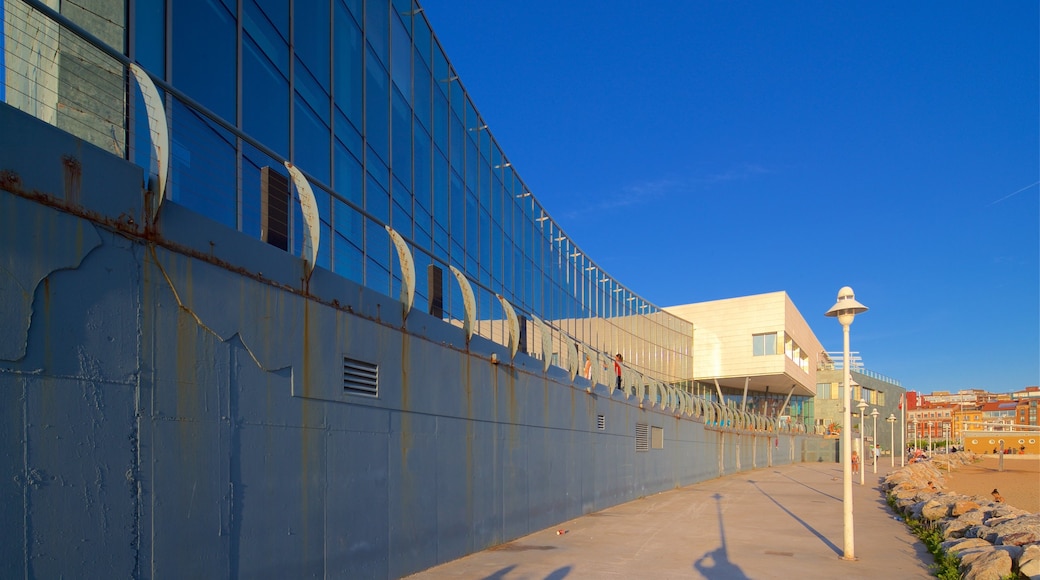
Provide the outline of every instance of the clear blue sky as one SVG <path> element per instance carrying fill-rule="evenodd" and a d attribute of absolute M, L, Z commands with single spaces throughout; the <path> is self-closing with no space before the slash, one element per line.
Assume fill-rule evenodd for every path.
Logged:
<path fill-rule="evenodd" d="M 569 236 L 607 271 L 654 304 L 663 306 L 786 290 L 827 350 L 842 350 L 841 326 L 823 314 L 834 304 L 839 288 L 848 284 L 871 310 L 855 319 L 850 340 L 868 368 L 900 380 L 905 388 L 926 392 L 980 387 L 1002 393 L 1040 383 L 1040 79 L 1040 17 L 1036 0 L 997 2 L 692 2 L 688 0 L 636 3 L 611 0 L 428 0 L 421 2 L 431 25 L 489 128 L 522 178 Z"/>

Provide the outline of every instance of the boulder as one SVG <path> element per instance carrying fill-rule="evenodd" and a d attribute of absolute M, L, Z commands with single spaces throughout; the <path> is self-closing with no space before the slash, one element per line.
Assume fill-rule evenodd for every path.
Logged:
<path fill-rule="evenodd" d="M 966 500 L 959 500 L 954 503 L 950 513 L 951 516 L 958 517 L 972 511 L 977 511 L 980 509 L 980 505 L 974 501 Z"/>
<path fill-rule="evenodd" d="M 1008 552 L 1002 550 L 981 548 L 983 549 L 968 550 L 963 553 L 959 568 L 962 580 L 1000 580 L 1012 574 L 1012 559 Z"/>
<path fill-rule="evenodd" d="M 1022 555 L 1018 558 L 1018 567 L 1021 574 L 1031 580 L 1040 580 L 1040 544 L 1035 544 L 1024 547 Z"/>
<path fill-rule="evenodd" d="M 936 522 L 946 517 L 949 513 L 949 507 L 946 503 L 933 499 L 925 502 L 920 511 L 921 517 L 931 522 Z"/>
<path fill-rule="evenodd" d="M 988 548 L 992 546 L 984 540 L 976 538 L 971 538 L 969 539 L 958 539 L 945 541 L 940 545 L 945 552 L 956 554 L 958 552 L 971 549 L 982 548 Z"/>

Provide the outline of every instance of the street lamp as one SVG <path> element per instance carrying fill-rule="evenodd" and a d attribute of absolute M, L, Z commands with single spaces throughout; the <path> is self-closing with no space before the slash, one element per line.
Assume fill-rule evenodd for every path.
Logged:
<path fill-rule="evenodd" d="M 872 449 L 873 463 L 873 473 L 877 474 L 877 463 L 879 456 L 875 451 L 878 445 L 877 438 L 877 419 L 879 412 L 875 407 L 871 413 L 873 420 L 873 445 Z"/>
<path fill-rule="evenodd" d="M 851 390 L 850 386 L 851 382 L 849 328 L 857 314 L 867 311 L 866 307 L 855 300 L 851 287 L 844 287 L 839 290 L 836 304 L 825 313 L 829 317 L 836 317 L 843 330 L 843 372 L 844 398 L 842 411 L 843 417 L 843 427 L 841 433 L 841 450 L 843 477 L 843 519 L 844 543 L 842 559 L 855 561 L 854 548 L 853 509 L 851 471 Z"/>
<path fill-rule="evenodd" d="M 897 420 L 893 412 L 889 414 L 891 415 L 885 420 L 890 423 L 890 435 L 891 439 L 890 444 L 892 446 L 891 463 L 891 467 L 894 468 L 894 439 L 895 423 Z"/>
<path fill-rule="evenodd" d="M 860 485 L 865 485 L 865 461 L 866 461 L 864 445 L 865 433 L 866 432 L 864 423 L 865 415 L 865 410 L 868 406 L 866 402 L 861 399 L 857 406 L 859 410 L 860 424 L 860 443 L 859 447 L 861 468 L 860 471 Z"/>
<path fill-rule="evenodd" d="M 933 424 L 932 420 L 927 422 L 928 430 L 928 445 L 929 457 L 932 453 L 932 434 Z"/>

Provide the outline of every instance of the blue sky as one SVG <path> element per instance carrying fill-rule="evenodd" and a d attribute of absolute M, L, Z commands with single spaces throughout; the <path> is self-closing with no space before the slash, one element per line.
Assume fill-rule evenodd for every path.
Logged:
<path fill-rule="evenodd" d="M 697 2 L 669 0 L 647 4 L 601 0 L 422 1 L 430 23 L 489 128 L 524 181 L 570 237 L 613 276 L 659 307 L 783 290 L 788 293 L 827 350 L 842 350 L 841 326 L 824 316 L 845 284 L 872 310 L 855 319 L 850 339 L 869 369 L 900 380 L 904 387 L 924 392 L 978 388 L 1005 392 L 1040 383 L 1040 44 L 1038 2 Z"/>

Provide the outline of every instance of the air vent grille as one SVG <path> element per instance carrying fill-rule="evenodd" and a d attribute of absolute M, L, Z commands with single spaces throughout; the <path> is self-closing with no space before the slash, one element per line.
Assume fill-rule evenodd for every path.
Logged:
<path fill-rule="evenodd" d="M 345 357 L 343 357 L 343 387 L 345 393 L 372 396 L 378 396 L 378 365 Z"/>
<path fill-rule="evenodd" d="M 600 414 L 598 415 L 597 416 L 597 429 L 602 430 L 606 429 L 605 428 L 605 416 L 601 414 Z"/>
<path fill-rule="evenodd" d="M 637 452 L 644 452 L 649 450 L 648 424 L 637 423 L 636 426 L 635 448 Z"/>

